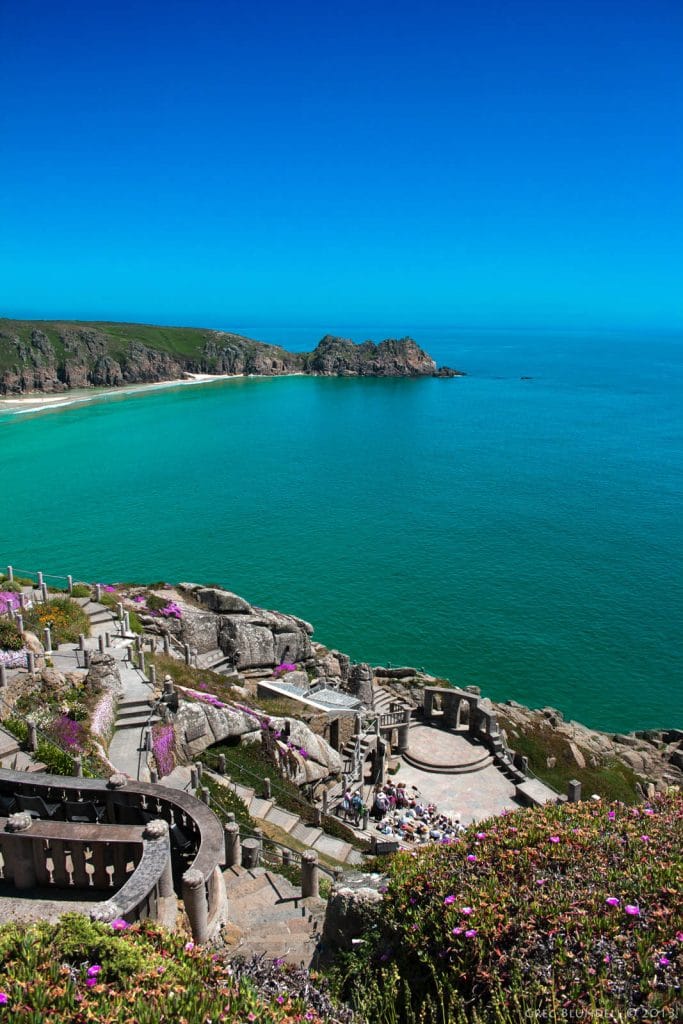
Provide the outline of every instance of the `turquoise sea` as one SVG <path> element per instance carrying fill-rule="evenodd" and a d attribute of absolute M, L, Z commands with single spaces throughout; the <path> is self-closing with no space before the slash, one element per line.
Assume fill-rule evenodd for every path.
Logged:
<path fill-rule="evenodd" d="M 105 582 L 125 579 L 218 582 L 260 604 L 297 614 L 315 623 L 317 639 L 370 662 L 418 665 L 460 684 L 478 683 L 486 695 L 541 706 L 550 704 L 594 727 L 608 729 L 683 726 L 681 622 L 683 618 L 683 335 L 648 333 L 477 332 L 399 325 L 398 333 L 411 333 L 437 360 L 469 371 L 465 379 L 384 380 L 285 378 L 236 380 L 112 398 L 47 413 L 0 416 L 0 478 L 3 484 L 0 563 Z M 328 329 L 359 340 L 397 335 L 396 327 L 269 328 L 214 323 L 296 349 L 312 348 Z"/>

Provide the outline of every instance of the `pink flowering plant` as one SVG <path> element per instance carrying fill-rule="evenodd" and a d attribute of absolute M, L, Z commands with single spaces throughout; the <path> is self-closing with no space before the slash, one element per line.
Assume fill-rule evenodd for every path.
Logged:
<path fill-rule="evenodd" d="M 169 775 L 175 767 L 175 757 L 174 750 L 175 738 L 174 727 L 172 723 L 155 723 L 152 728 L 152 752 L 160 778 Z"/>
<path fill-rule="evenodd" d="M 647 1018 L 676 1019 L 683 975 L 683 794 L 672 793 L 633 813 L 631 808 L 617 803 L 609 809 L 587 802 L 520 811 L 485 822 L 485 844 L 472 825 L 457 843 L 432 845 L 395 856 L 388 867 L 389 879 L 376 926 L 350 957 L 345 993 L 355 986 L 363 994 L 356 1002 L 366 1019 L 419 1020 L 429 1024 L 457 1018 L 475 1006 L 480 1021 L 524 1018 L 524 1008 L 533 1007 L 534 1017 L 547 1012 L 551 1021 L 558 1008 L 580 1008 L 589 1014 L 599 1008 L 605 1019 Z M 648 842 L 642 842 L 642 819 L 647 818 Z M 392 992 L 392 1017 L 387 1013 L 386 992 Z M 404 1015 L 407 1004 L 415 1018 Z M 512 1016 L 501 1016 L 506 1005 Z"/>

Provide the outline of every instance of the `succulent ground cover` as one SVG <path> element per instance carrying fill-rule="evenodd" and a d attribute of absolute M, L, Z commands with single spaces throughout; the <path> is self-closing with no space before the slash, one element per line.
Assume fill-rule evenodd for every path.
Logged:
<path fill-rule="evenodd" d="M 460 839 L 397 855 L 388 867 L 389 878 L 376 928 L 366 935 L 340 971 L 341 989 L 373 1021 L 418 1022 L 565 1019 L 570 1011 L 602 1020 L 679 1020 L 683 997 L 683 799 L 677 792 L 640 808 L 593 801 L 512 813 L 471 827 Z"/>
<path fill-rule="evenodd" d="M 42 631 L 46 626 L 51 629 L 52 642 L 54 646 L 64 643 L 73 643 L 77 641 L 80 633 L 89 636 L 90 630 L 90 621 L 87 615 L 79 605 L 68 597 L 54 597 L 43 603 L 38 604 L 24 612 L 24 628 L 36 633 L 42 641 Z"/>
<path fill-rule="evenodd" d="M 332 1005 L 303 972 L 290 972 L 273 963 L 266 970 L 246 963 L 234 969 L 221 954 L 197 947 L 186 936 L 168 933 L 150 920 L 130 927 L 119 918 L 110 925 L 93 922 L 74 914 L 67 914 L 56 925 L 6 926 L 0 929 L 0 1013 L 18 1024 L 85 1024 L 88 1020 L 105 1024 L 205 1024 L 258 1022 L 264 1024 L 322 1024 L 331 1019 L 326 1011 Z"/>

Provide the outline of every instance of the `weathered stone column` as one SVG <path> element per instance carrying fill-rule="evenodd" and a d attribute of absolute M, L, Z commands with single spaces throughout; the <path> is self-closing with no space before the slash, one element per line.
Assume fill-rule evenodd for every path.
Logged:
<path fill-rule="evenodd" d="M 192 765 L 190 768 L 190 785 L 192 790 L 195 792 L 198 787 L 199 783 L 199 774 L 196 765 Z"/>
<path fill-rule="evenodd" d="M 14 573 L 13 568 L 10 564 L 7 567 L 7 574 L 9 582 L 13 582 L 14 580 Z"/>
<path fill-rule="evenodd" d="M 410 708 L 406 708 L 404 712 L 403 723 L 398 729 L 398 752 L 402 754 L 406 753 L 409 747 Z"/>
<path fill-rule="evenodd" d="M 106 639 L 104 634 L 100 634 L 98 638 L 98 648 L 100 653 L 105 653 L 106 643 Z"/>
<path fill-rule="evenodd" d="M 225 859 L 225 868 L 240 867 L 242 860 L 242 855 L 241 842 L 239 832 L 239 826 L 234 822 L 229 822 L 224 825 Z"/>
<path fill-rule="evenodd" d="M 148 672 L 150 685 L 155 689 L 157 684 L 156 672 L 156 668 L 153 664 L 149 666 L 149 670 Z"/>
<path fill-rule="evenodd" d="M 303 853 L 302 858 L 302 896 L 319 898 L 319 881 L 318 858 L 316 851 L 308 850 Z"/>
<path fill-rule="evenodd" d="M 5 866 L 5 875 L 13 877 L 16 888 L 22 890 L 35 888 L 37 882 L 35 872 L 32 845 L 30 841 L 22 841 L 17 839 L 9 844 L 4 844 L 6 861 Z M 10 833 L 25 833 L 30 830 L 32 823 L 31 815 L 27 812 L 19 812 L 10 815 L 7 822 L 6 831 Z"/>
<path fill-rule="evenodd" d="M 582 784 L 580 780 L 573 779 L 568 782 L 568 802 L 580 802 L 581 798 Z"/>
<path fill-rule="evenodd" d="M 263 799 L 267 800 L 271 799 L 272 794 L 271 779 L 268 777 L 264 777 L 263 782 Z"/>
<path fill-rule="evenodd" d="M 115 773 L 109 777 L 107 784 L 107 788 L 110 792 L 107 796 L 107 820 L 111 823 L 115 823 L 116 819 L 115 806 L 114 801 L 110 793 L 123 790 L 128 782 L 127 776 L 122 773 Z"/>
<path fill-rule="evenodd" d="M 24 629 L 24 625 L 23 616 L 21 613 L 17 613 L 15 620 L 16 626 L 20 633 L 23 633 Z"/>
<path fill-rule="evenodd" d="M 6 668 L 4 664 L 0 664 L 0 688 L 5 687 L 7 679 L 6 676 Z"/>
<path fill-rule="evenodd" d="M 52 646 L 51 631 L 49 627 L 45 627 L 43 631 L 43 642 L 46 655 L 52 653 Z"/>
<path fill-rule="evenodd" d="M 28 733 L 27 744 L 30 752 L 35 752 L 38 746 L 37 729 L 36 722 L 32 719 L 27 719 Z"/>
<path fill-rule="evenodd" d="M 218 758 L 218 773 L 225 776 L 226 770 L 226 758 L 224 754 L 220 754 Z"/>
<path fill-rule="evenodd" d="M 149 771 L 150 777 L 150 784 L 156 784 L 159 782 L 159 778 L 158 773 L 155 769 L 151 768 Z"/>
<path fill-rule="evenodd" d="M 85 650 L 85 635 L 81 633 L 79 634 L 78 643 L 78 648 L 81 652 Z"/>
<path fill-rule="evenodd" d="M 202 873 L 195 869 L 190 869 L 183 874 L 182 885 L 182 894 L 186 912 L 189 920 L 194 941 L 200 944 L 204 943 L 208 937 L 208 907 L 204 879 Z"/>
<path fill-rule="evenodd" d="M 253 868 L 258 867 L 260 855 L 260 844 L 258 839 L 246 838 L 241 844 L 241 863 L 244 868 Z"/>
<path fill-rule="evenodd" d="M 168 633 L 164 633 L 163 638 L 163 653 L 167 656 L 170 652 L 170 638 Z"/>
<path fill-rule="evenodd" d="M 458 723 L 458 716 L 460 701 L 461 699 L 459 694 L 449 692 L 445 690 L 442 696 L 443 722 L 446 728 L 455 729 Z"/>
<path fill-rule="evenodd" d="M 29 651 L 27 654 L 27 670 L 32 676 L 35 675 L 36 668 L 35 663 L 35 656 L 33 652 Z"/>
<path fill-rule="evenodd" d="M 155 819 L 146 825 L 143 835 L 145 839 L 158 843 L 164 847 L 166 851 L 165 867 L 159 879 L 158 888 L 160 898 L 174 895 L 169 828 L 168 822 L 162 819 Z"/>
<path fill-rule="evenodd" d="M 49 599 L 48 586 L 44 583 L 40 587 L 41 594 L 41 598 L 44 603 L 48 601 Z"/>
<path fill-rule="evenodd" d="M 432 717 L 433 713 L 434 693 L 428 688 L 423 689 L 423 713 L 425 721 L 429 721 Z"/>
<path fill-rule="evenodd" d="M 203 785 L 200 789 L 200 799 L 208 806 L 210 806 L 211 800 L 211 796 L 209 788 Z"/>
<path fill-rule="evenodd" d="M 67 577 L 67 589 L 70 596 L 73 592 L 73 578 L 70 574 Z"/>
<path fill-rule="evenodd" d="M 73 776 L 78 777 L 83 777 L 83 772 L 82 755 L 76 755 L 73 759 L 74 764 L 73 771 Z"/>

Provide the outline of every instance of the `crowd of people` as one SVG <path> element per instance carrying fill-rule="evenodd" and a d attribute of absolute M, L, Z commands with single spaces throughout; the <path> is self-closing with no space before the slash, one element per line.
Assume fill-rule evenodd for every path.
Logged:
<path fill-rule="evenodd" d="M 451 816 L 439 812 L 435 804 L 424 802 L 415 786 L 408 787 L 405 783 L 394 784 L 390 782 L 383 786 L 377 786 L 372 795 L 370 815 L 376 823 L 377 831 L 388 839 L 394 839 L 407 842 L 425 843 L 452 839 L 464 830 L 459 813 Z M 342 801 L 342 814 L 357 825 L 365 812 L 365 807 L 359 793 L 353 794 L 347 789 Z"/>

